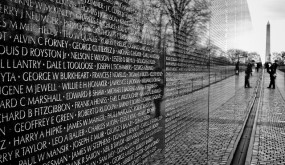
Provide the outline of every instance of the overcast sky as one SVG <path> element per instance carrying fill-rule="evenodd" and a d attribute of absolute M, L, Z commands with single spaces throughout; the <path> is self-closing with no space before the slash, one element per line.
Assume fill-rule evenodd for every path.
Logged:
<path fill-rule="evenodd" d="M 247 37 L 246 42 L 243 42 L 243 48 L 250 51 L 254 51 L 258 52 L 261 56 L 263 61 L 264 61 L 266 42 L 266 25 L 269 20 L 271 27 L 271 52 L 278 52 L 285 51 L 285 0 L 247 0 L 248 2 L 249 8 L 251 15 L 252 20 L 253 30 Z"/>

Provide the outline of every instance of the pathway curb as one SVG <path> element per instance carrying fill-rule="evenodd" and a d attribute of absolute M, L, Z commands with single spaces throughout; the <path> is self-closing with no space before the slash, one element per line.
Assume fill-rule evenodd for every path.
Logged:
<path fill-rule="evenodd" d="M 261 89 L 259 95 L 257 108 L 256 112 L 255 117 L 253 128 L 251 135 L 250 141 L 248 149 L 246 158 L 245 165 L 250 165 L 251 163 L 252 156 L 253 150 L 255 139 L 256 130 L 257 126 L 257 122 L 260 108 L 261 104 L 261 101 L 263 97 L 262 98 L 263 94 L 263 92 L 264 88 L 263 90 L 264 83 L 263 78 L 264 80 L 264 72 L 263 72 L 261 81 L 262 85 L 261 83 Z"/>
<path fill-rule="evenodd" d="M 254 91 L 255 89 L 254 95 L 251 101 L 250 102 L 248 108 L 247 106 L 247 111 L 249 111 L 247 114 L 245 119 L 243 123 L 241 131 L 240 131 L 238 136 L 234 144 L 234 147 L 232 151 L 226 164 L 227 165 L 231 165 L 232 161 L 234 157 L 235 152 L 241 139 L 243 133 L 247 122 L 250 115 L 250 109 L 251 109 L 254 104 L 256 96 L 257 96 L 258 87 L 260 86 L 260 82 L 259 82 L 255 88 Z M 259 78 L 257 81 L 260 81 Z M 263 78 L 263 75 L 262 76 Z"/>

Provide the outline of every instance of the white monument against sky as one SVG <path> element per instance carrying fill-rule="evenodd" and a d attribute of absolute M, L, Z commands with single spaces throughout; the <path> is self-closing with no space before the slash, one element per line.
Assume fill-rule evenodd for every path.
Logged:
<path fill-rule="evenodd" d="M 270 46 L 270 25 L 269 21 L 268 21 L 266 29 L 266 47 L 265 58 L 265 62 L 271 62 Z"/>

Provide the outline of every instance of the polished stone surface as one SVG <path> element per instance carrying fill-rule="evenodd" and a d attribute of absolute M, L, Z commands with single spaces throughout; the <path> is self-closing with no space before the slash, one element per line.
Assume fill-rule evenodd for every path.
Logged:
<path fill-rule="evenodd" d="M 244 88 L 244 75 L 240 74 L 239 76 L 232 76 L 219 82 L 214 84 L 209 88 L 204 88 L 195 92 L 188 96 L 191 101 L 186 105 L 190 114 L 189 117 L 183 119 L 181 122 L 187 123 L 185 126 L 184 131 L 176 134 L 174 138 L 166 146 L 165 164 L 172 165 L 180 164 L 191 165 L 197 164 L 201 165 L 209 163 L 214 165 L 217 164 L 222 165 L 227 163 L 231 154 L 234 150 L 234 145 L 242 128 L 242 126 L 248 113 L 248 106 L 253 97 L 254 88 Z M 258 77 L 258 73 L 254 73 L 250 80 L 251 85 L 255 88 Z M 208 93 L 210 89 L 209 104 L 210 108 L 208 113 L 207 105 Z"/>

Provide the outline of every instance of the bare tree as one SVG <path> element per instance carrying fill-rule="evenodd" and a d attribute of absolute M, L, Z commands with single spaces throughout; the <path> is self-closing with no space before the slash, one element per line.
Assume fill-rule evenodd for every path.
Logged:
<path fill-rule="evenodd" d="M 210 17 L 209 2 L 206 0 L 160 0 L 165 10 L 169 16 L 172 27 L 173 32 L 174 44 L 174 48 L 177 52 L 177 50 L 182 43 L 182 45 L 186 43 L 190 45 L 195 45 L 199 39 L 199 35 L 200 35 L 204 33 L 207 27 L 207 22 L 209 21 Z"/>

